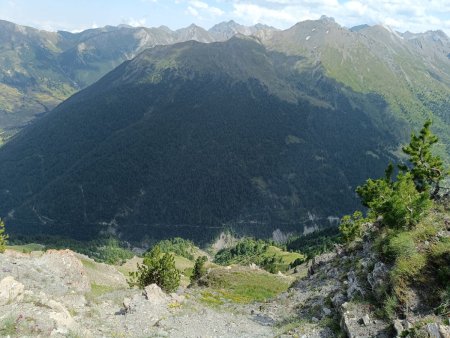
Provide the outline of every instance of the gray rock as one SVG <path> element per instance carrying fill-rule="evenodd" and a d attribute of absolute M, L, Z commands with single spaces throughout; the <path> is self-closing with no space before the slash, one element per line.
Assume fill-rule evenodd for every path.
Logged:
<path fill-rule="evenodd" d="M 132 306 L 131 299 L 127 297 L 125 298 L 124 298 L 123 302 L 123 306 L 126 313 L 131 313 L 133 311 Z"/>
<path fill-rule="evenodd" d="M 339 292 L 338 291 L 331 299 L 332 303 L 335 309 L 339 309 L 339 307 L 345 303 L 346 299 L 345 295 L 343 293 Z"/>
<path fill-rule="evenodd" d="M 395 319 L 393 322 L 393 325 L 396 332 L 396 336 L 399 338 L 404 330 L 404 328 L 401 321 L 399 319 Z"/>
<path fill-rule="evenodd" d="M 383 290 L 386 282 L 385 282 L 388 274 L 388 270 L 385 264 L 381 262 L 377 262 L 374 266 L 372 272 L 367 275 L 367 280 L 372 290 L 376 297 L 378 297 L 382 296 L 384 290 Z"/>
<path fill-rule="evenodd" d="M 363 324 L 363 325 L 368 326 L 371 324 L 370 318 L 368 314 L 364 315 L 361 319 L 361 320 Z"/>
<path fill-rule="evenodd" d="M 435 323 L 430 323 L 426 325 L 426 330 L 430 338 L 441 338 L 441 336 L 439 330 L 439 326 Z"/>
<path fill-rule="evenodd" d="M 353 270 L 348 273 L 347 278 L 348 287 L 347 290 L 347 298 L 352 299 L 358 294 L 364 297 L 365 293 L 363 289 L 360 285 L 357 278 L 356 274 Z"/>
<path fill-rule="evenodd" d="M 161 289 L 158 285 L 154 284 L 150 284 L 144 288 L 144 294 L 146 298 L 154 304 L 162 304 L 167 302 L 168 301 L 168 297 Z"/>
<path fill-rule="evenodd" d="M 331 313 L 332 312 L 329 308 L 325 307 L 322 309 L 322 310 L 325 316 L 329 316 Z"/>
<path fill-rule="evenodd" d="M 11 276 L 8 276 L 0 281 L 0 306 L 5 305 L 12 302 L 19 302 L 23 299 L 24 291 L 24 285 L 16 280 Z"/>
<path fill-rule="evenodd" d="M 329 269 L 326 273 L 329 278 L 333 278 L 334 279 L 338 277 L 339 273 L 339 272 L 336 268 L 333 268 Z"/>
<path fill-rule="evenodd" d="M 351 324 L 351 320 L 348 314 L 344 312 L 341 317 L 340 325 L 343 331 L 347 334 L 348 338 L 353 338 L 356 336 L 352 333 Z"/>
<path fill-rule="evenodd" d="M 54 321 L 55 327 L 51 335 L 54 335 L 58 333 L 65 335 L 77 325 L 74 320 L 65 306 L 58 302 L 54 300 L 49 300 L 45 305 L 51 308 L 53 311 L 49 313 L 49 317 Z"/>

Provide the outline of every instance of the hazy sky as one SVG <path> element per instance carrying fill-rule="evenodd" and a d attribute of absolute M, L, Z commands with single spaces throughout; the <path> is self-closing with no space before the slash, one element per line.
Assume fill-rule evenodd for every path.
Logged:
<path fill-rule="evenodd" d="M 280 28 L 288 28 L 297 22 L 309 19 L 318 19 L 322 14 L 334 17 L 339 24 L 349 27 L 360 24 L 384 24 L 402 32 L 408 30 L 415 32 L 440 29 L 450 35 L 450 0 L 285 0 L 0 0 L 0 19 L 47 30 L 59 30 L 78 31 L 88 28 L 110 25 L 127 24 L 135 26 L 155 26 L 166 25 L 173 29 L 177 29 L 193 23 L 208 29 L 217 22 L 232 20 L 248 25 L 260 22 Z"/>

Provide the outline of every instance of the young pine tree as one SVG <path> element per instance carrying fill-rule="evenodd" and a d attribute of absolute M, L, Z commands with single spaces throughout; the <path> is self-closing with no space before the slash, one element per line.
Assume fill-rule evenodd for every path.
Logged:
<path fill-rule="evenodd" d="M 399 167 L 404 171 L 409 171 L 411 174 L 418 191 L 422 192 L 429 188 L 431 189 L 431 198 L 435 199 L 438 195 L 440 187 L 439 184 L 446 174 L 444 171 L 443 162 L 439 156 L 434 156 L 431 151 L 432 146 L 438 142 L 438 137 L 431 132 L 430 127 L 432 123 L 431 120 L 427 120 L 418 135 L 412 133 L 410 143 L 402 148 L 403 152 L 409 156 L 409 162 L 413 165 L 410 170 L 405 164 Z"/>
<path fill-rule="evenodd" d="M 196 259 L 193 271 L 193 273 L 190 279 L 191 283 L 195 283 L 196 282 L 204 276 L 206 275 L 206 271 L 205 264 L 207 260 L 207 257 L 205 256 L 200 256 Z"/>
<path fill-rule="evenodd" d="M 176 290 L 180 283 L 180 272 L 176 269 L 175 264 L 174 256 L 169 253 L 162 254 L 159 246 L 155 246 L 151 251 L 144 256 L 143 264 L 137 266 L 138 270 L 135 272 L 130 273 L 130 278 L 128 282 L 130 286 L 136 286 L 143 288 L 148 285 L 155 283 L 162 289 L 167 292 L 172 292 Z"/>
<path fill-rule="evenodd" d="M 8 236 L 5 232 L 5 225 L 2 219 L 0 217 L 0 253 L 3 253 L 5 250 L 7 242 Z"/>

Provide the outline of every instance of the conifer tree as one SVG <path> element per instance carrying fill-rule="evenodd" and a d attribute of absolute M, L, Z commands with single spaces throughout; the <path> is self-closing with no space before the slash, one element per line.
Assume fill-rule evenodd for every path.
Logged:
<path fill-rule="evenodd" d="M 137 286 L 142 288 L 153 283 L 157 284 L 162 289 L 167 292 L 172 292 L 176 290 L 180 283 L 180 272 L 176 269 L 174 256 L 169 253 L 162 254 L 158 244 L 149 252 L 145 254 L 143 264 L 137 266 L 137 271 L 130 273 L 130 279 L 128 282 L 130 286 Z"/>
<path fill-rule="evenodd" d="M 432 188 L 431 197 L 436 198 L 439 192 L 440 187 L 439 184 L 445 175 L 442 159 L 438 156 L 434 156 L 431 151 L 432 146 L 438 142 L 438 137 L 433 134 L 430 129 L 432 122 L 431 120 L 427 120 L 418 135 L 412 132 L 410 143 L 402 148 L 403 152 L 409 156 L 409 162 L 413 165 L 410 170 L 405 164 L 399 167 L 404 171 L 409 171 L 411 174 L 417 189 L 419 192 L 423 192 L 428 188 Z"/>
<path fill-rule="evenodd" d="M 7 242 L 8 236 L 5 232 L 5 225 L 2 219 L 0 217 L 0 253 L 2 253 L 6 250 L 5 249 Z"/>
<path fill-rule="evenodd" d="M 191 281 L 191 283 L 193 283 L 197 281 L 206 275 L 206 269 L 204 265 L 207 260 L 207 257 L 205 256 L 200 256 L 196 259 L 193 271 L 193 273 L 190 279 Z"/>

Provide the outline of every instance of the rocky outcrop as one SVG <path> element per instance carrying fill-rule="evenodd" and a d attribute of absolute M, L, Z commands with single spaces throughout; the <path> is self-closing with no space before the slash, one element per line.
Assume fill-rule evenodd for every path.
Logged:
<path fill-rule="evenodd" d="M 59 337 L 75 336 L 91 338 L 119 336 L 134 337 L 150 336 L 189 337 L 210 337 L 214 336 L 229 337 L 271 337 L 275 335 L 273 328 L 254 321 L 246 315 L 212 309 L 198 301 L 200 290 L 186 290 L 181 288 L 175 293 L 167 295 L 155 284 L 147 286 L 144 290 L 134 289 L 123 286 L 125 277 L 113 266 L 106 266 L 69 250 L 55 250 L 26 254 L 8 250 L 5 254 L 0 254 L 0 331 L 5 323 L 15 323 L 11 328 L 11 335 L 21 337 Z M 186 297 L 184 292 L 189 292 L 190 296 Z"/>

